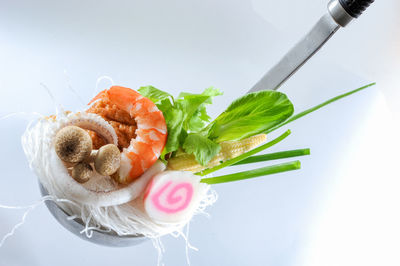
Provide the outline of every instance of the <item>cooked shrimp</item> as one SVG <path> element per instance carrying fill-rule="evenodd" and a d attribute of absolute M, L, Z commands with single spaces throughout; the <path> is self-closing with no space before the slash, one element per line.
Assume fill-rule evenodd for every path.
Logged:
<path fill-rule="evenodd" d="M 118 146 L 121 151 L 129 146 L 132 138 L 137 138 L 135 133 L 137 129 L 136 121 L 132 118 L 129 113 L 123 110 L 118 108 L 118 106 L 110 102 L 109 98 L 105 99 L 104 98 L 91 105 L 90 107 L 86 112 L 90 113 L 94 113 L 101 116 L 104 119 L 113 127 L 118 137 Z M 104 140 L 97 134 L 91 133 L 94 148 L 99 149 L 103 144 Z"/>
<path fill-rule="evenodd" d="M 137 92 L 128 88 L 118 86 L 114 86 L 109 89 L 101 92 L 88 104 L 90 104 L 96 101 L 105 99 L 109 101 L 120 109 L 127 112 L 135 121 L 137 125 L 136 138 L 132 138 L 128 147 L 123 149 L 121 156 L 121 166 L 118 172 L 113 176 L 119 183 L 129 183 L 141 175 L 157 161 L 166 143 L 167 137 L 167 126 L 163 114 L 150 99 L 144 97 Z"/>

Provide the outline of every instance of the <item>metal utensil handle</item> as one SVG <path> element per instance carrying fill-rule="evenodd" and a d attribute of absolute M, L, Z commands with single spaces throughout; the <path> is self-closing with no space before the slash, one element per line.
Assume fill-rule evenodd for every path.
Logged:
<path fill-rule="evenodd" d="M 344 27 L 349 24 L 352 20 L 358 17 L 375 0 L 331 0 L 328 4 L 328 13 L 323 16 L 315 25 L 307 35 L 301 40 L 289 51 L 284 55 L 282 59 L 265 74 L 247 93 L 263 90 L 276 90 L 298 70 L 327 42 L 340 27 Z"/>

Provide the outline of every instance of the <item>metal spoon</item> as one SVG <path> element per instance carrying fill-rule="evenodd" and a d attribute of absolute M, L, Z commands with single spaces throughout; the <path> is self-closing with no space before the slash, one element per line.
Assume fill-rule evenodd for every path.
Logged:
<path fill-rule="evenodd" d="M 254 85 L 250 92 L 269 89 L 276 90 L 288 79 L 320 49 L 340 27 L 344 27 L 351 21 L 359 16 L 374 0 L 331 0 L 328 5 L 328 12 L 324 15 L 320 19 L 307 35 L 288 52 L 270 71 L 265 74 L 261 80 Z M 142 236 L 119 236 L 115 233 L 94 231 L 91 238 L 86 237 L 86 235 L 79 233 L 84 229 L 84 225 L 79 219 L 67 220 L 68 215 L 52 201 L 46 201 L 46 206 L 59 223 L 72 233 L 83 239 L 99 245 L 118 247 L 123 247 L 137 245 L 148 239 Z M 48 195 L 46 189 L 39 183 L 42 196 Z"/>
<path fill-rule="evenodd" d="M 50 212 L 54 217 L 62 226 L 75 235 L 85 240 L 96 244 L 113 247 L 124 247 L 137 245 L 148 239 L 143 236 L 120 236 L 113 232 L 107 232 L 93 231 L 92 237 L 88 238 L 85 234 L 80 233 L 85 227 L 81 219 L 75 219 L 71 220 L 67 219 L 69 215 L 63 210 L 53 201 L 45 201 L 46 206 Z M 42 196 L 46 196 L 49 195 L 47 191 L 40 182 L 39 185 L 40 191 Z"/>

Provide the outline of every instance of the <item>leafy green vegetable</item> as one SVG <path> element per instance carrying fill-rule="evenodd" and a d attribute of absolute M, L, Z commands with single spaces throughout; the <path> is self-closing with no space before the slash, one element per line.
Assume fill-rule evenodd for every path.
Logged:
<path fill-rule="evenodd" d="M 193 132 L 198 132 L 202 130 L 207 125 L 211 118 L 212 117 L 208 116 L 205 105 L 202 105 L 194 112 L 192 116 L 189 120 L 187 125 L 190 131 Z"/>
<path fill-rule="evenodd" d="M 183 111 L 185 115 L 184 124 L 185 129 L 191 132 L 197 132 L 204 128 L 208 123 L 210 119 L 206 112 L 206 105 L 212 103 L 212 98 L 223 94 L 217 89 L 211 88 L 207 88 L 202 94 L 181 93 L 178 98 L 175 102 L 177 107 Z"/>
<path fill-rule="evenodd" d="M 220 150 L 219 142 L 226 141 L 238 140 L 258 134 L 286 120 L 293 112 L 293 106 L 283 93 L 272 91 L 266 91 L 249 94 L 242 97 L 233 102 L 224 113 L 211 123 L 205 107 L 212 102 L 213 97 L 222 95 L 221 91 L 212 87 L 205 89 L 201 94 L 196 94 L 183 92 L 176 98 L 169 94 L 151 86 L 148 86 L 139 88 L 139 91 L 142 95 L 151 99 L 163 113 L 167 123 L 168 135 L 167 143 L 162 155 L 175 152 L 181 147 L 185 153 L 193 154 L 198 162 L 205 166 Z"/>
<path fill-rule="evenodd" d="M 167 111 L 163 112 L 165 119 L 167 122 L 167 127 L 168 135 L 167 142 L 165 148 L 165 152 L 167 153 L 178 150 L 179 146 L 180 148 L 181 143 L 179 138 L 182 130 L 183 123 L 182 123 L 184 115 L 182 111 L 182 110 L 177 109 L 173 108 L 171 108 Z"/>
<path fill-rule="evenodd" d="M 214 87 L 208 87 L 210 88 L 206 88 L 203 93 L 199 94 L 195 94 L 184 92 L 180 93 L 178 97 L 179 98 L 184 98 L 190 96 L 198 97 L 199 96 L 206 96 L 213 97 L 223 95 L 223 92 L 218 89 L 212 88 Z M 211 104 L 212 102 L 211 97 L 210 100 L 207 101 L 208 104 Z"/>
<path fill-rule="evenodd" d="M 198 133 L 192 133 L 187 136 L 183 145 L 183 148 L 187 154 L 194 154 L 196 159 L 201 165 L 206 166 L 209 161 L 215 156 L 217 155 L 221 148 L 219 144 L 216 143 L 204 136 Z"/>
<path fill-rule="evenodd" d="M 261 91 L 254 93 L 248 94 L 236 100 L 219 116 L 207 128 L 209 131 L 209 137 L 217 142 L 239 140 L 258 134 L 262 133 L 286 120 L 293 114 L 294 108 L 292 104 L 285 94 L 275 91 Z"/>
<path fill-rule="evenodd" d="M 218 144 L 207 138 L 206 134 L 201 135 L 200 131 L 204 129 L 209 123 L 211 118 L 207 115 L 206 106 L 212 103 L 212 98 L 223 94 L 220 90 L 213 88 L 208 88 L 199 94 L 187 93 L 183 92 L 175 99 L 172 95 L 150 86 L 139 88 L 139 91 L 142 95 L 151 99 L 163 113 L 166 121 L 168 133 L 168 137 L 166 145 L 162 154 L 162 159 L 167 153 L 176 152 L 179 148 L 183 148 L 188 153 L 193 154 L 198 162 L 202 164 L 207 164 L 211 158 L 217 154 L 220 148 Z"/>
<path fill-rule="evenodd" d="M 163 112 L 164 113 L 169 111 L 172 107 L 173 109 L 173 105 L 170 99 L 168 98 L 161 100 L 156 104 L 159 110 Z"/>
<path fill-rule="evenodd" d="M 168 93 L 160 90 L 152 86 L 143 86 L 145 87 L 140 87 L 138 90 L 141 95 L 148 98 L 154 102 L 156 104 L 157 104 L 163 100 L 165 99 L 172 98 L 172 97 L 173 96 Z"/>

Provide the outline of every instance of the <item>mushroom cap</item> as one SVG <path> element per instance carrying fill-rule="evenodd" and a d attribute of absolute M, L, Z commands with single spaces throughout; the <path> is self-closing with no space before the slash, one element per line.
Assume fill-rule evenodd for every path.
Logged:
<path fill-rule="evenodd" d="M 91 165 L 85 162 L 80 162 L 73 167 L 71 175 L 76 181 L 80 183 L 84 183 L 88 181 L 92 175 L 93 173 L 93 169 Z"/>
<path fill-rule="evenodd" d="M 108 176 L 113 174 L 119 169 L 121 162 L 121 155 L 119 150 L 117 146 L 113 144 L 108 144 L 103 146 L 98 150 L 98 151 L 94 161 L 94 165 L 97 172 L 102 175 Z"/>
<path fill-rule="evenodd" d="M 55 148 L 56 152 L 60 159 L 66 162 L 73 163 L 77 163 L 82 161 L 90 155 L 92 148 L 92 141 L 90 135 L 83 129 L 79 127 L 75 126 L 66 126 L 57 132 L 55 139 Z"/>

